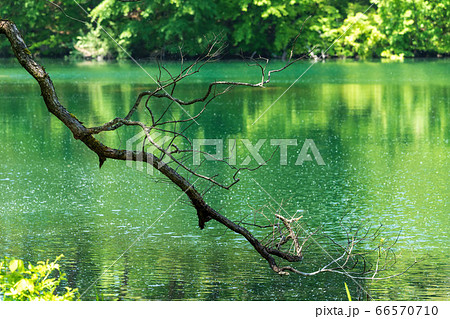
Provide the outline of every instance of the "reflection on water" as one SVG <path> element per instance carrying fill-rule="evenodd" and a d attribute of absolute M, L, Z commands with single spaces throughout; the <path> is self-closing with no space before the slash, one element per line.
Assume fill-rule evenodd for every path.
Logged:
<path fill-rule="evenodd" d="M 289 138 L 298 140 L 298 147 L 289 147 L 288 166 L 278 166 L 279 156 L 252 175 L 245 175 L 231 192 L 216 190 L 207 195 L 210 202 L 234 221 L 252 213 L 249 206 L 260 207 L 270 202 L 270 198 L 253 182 L 254 178 L 290 211 L 305 210 L 304 218 L 312 228 L 323 224 L 329 233 L 339 237 L 338 221 L 345 215 L 350 222 L 362 220 L 385 225 L 389 236 L 402 231 L 397 248 L 398 261 L 391 273 L 400 272 L 416 258 L 422 261 L 405 275 L 388 280 L 363 283 L 364 288 L 374 299 L 448 299 L 449 191 L 450 152 L 448 60 L 392 64 L 349 62 L 329 62 L 316 65 L 253 125 L 262 112 L 306 69 L 307 63 L 274 78 L 271 87 L 260 90 L 237 88 L 217 99 L 201 120 L 189 133 L 191 137 L 234 139 L 248 139 L 254 143 L 259 139 Z M 188 206 L 179 201 L 155 225 L 151 226 L 179 195 L 175 188 L 120 163 L 109 161 L 99 171 L 97 158 L 79 142 L 74 141 L 69 131 L 48 114 L 41 100 L 38 87 L 26 73 L 11 61 L 1 61 L 0 106 L 2 158 L 0 165 L 0 255 L 15 256 L 33 262 L 64 254 L 63 264 L 70 285 L 84 291 L 105 269 L 114 264 L 85 297 L 92 300 L 98 292 L 108 299 L 195 300 L 346 300 L 344 281 L 349 285 L 353 296 L 364 295 L 351 280 L 335 275 L 322 275 L 310 278 L 276 276 L 243 239 L 211 221 L 202 232 L 197 227 L 196 213 Z M 138 93 L 152 83 L 140 69 L 129 63 L 99 64 L 93 63 L 71 64 L 45 61 L 62 102 L 87 125 L 96 125 L 126 113 Z M 179 89 L 180 96 L 187 98 L 204 91 L 209 81 L 217 79 L 236 79 L 249 80 L 258 73 L 253 68 L 245 72 L 239 62 L 216 64 Z M 307 137 L 314 140 L 326 164 L 322 167 L 307 161 L 302 167 L 294 165 L 302 144 Z M 329 259 L 318 246 L 312 244 L 302 267 L 308 269 Z M 137 131 L 127 129 L 122 136 L 112 132 L 100 138 L 122 148 L 127 138 Z M 270 155 L 273 149 L 267 142 L 260 151 L 265 156 Z M 238 160 L 246 157 L 244 145 L 238 143 Z M 182 110 L 173 108 L 174 117 L 184 115 Z M 134 246 L 115 263 L 119 256 L 134 242 Z M 150 63 L 146 68 L 151 72 L 156 71 Z M 135 238 L 148 229 L 136 243 Z"/>

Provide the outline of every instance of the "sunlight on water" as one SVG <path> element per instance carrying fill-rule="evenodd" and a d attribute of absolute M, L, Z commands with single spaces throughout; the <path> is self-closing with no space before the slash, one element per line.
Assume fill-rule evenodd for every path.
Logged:
<path fill-rule="evenodd" d="M 289 148 L 288 165 L 279 166 L 279 156 L 252 175 L 245 175 L 231 192 L 216 190 L 207 195 L 208 200 L 234 221 L 249 215 L 252 219 L 251 207 L 260 207 L 272 201 L 254 182 L 252 177 L 289 211 L 303 210 L 304 219 L 313 228 L 323 224 L 329 233 L 339 236 L 338 221 L 345 215 L 348 221 L 366 221 L 375 225 L 384 224 L 388 235 L 395 236 L 401 231 L 397 248 L 398 262 L 389 274 L 401 272 L 416 258 L 421 261 L 405 275 L 389 280 L 363 283 L 363 287 L 375 299 L 448 299 L 449 222 L 450 116 L 448 76 L 450 62 L 444 60 L 384 64 L 373 62 L 335 62 L 319 63 L 253 125 L 256 119 L 309 65 L 305 63 L 274 78 L 272 86 L 262 90 L 237 88 L 217 100 L 189 133 L 191 137 L 234 139 L 248 139 L 254 143 L 259 139 L 296 139 L 298 145 Z M 34 262 L 65 254 L 62 264 L 68 276 L 69 285 L 83 291 L 133 243 L 133 247 L 122 256 L 86 295 L 86 299 L 95 299 L 96 294 L 102 294 L 105 299 L 140 300 L 346 300 L 343 276 L 323 275 L 310 278 L 291 276 L 284 278 L 275 275 L 244 239 L 211 221 L 203 231 L 198 229 L 195 211 L 180 201 L 149 229 L 153 222 L 180 194 L 172 187 L 121 163 L 109 161 L 99 171 L 97 158 L 79 142 L 74 141 L 70 132 L 46 111 L 36 84 L 16 63 L 2 60 L 0 72 L 0 109 L 2 157 L 0 164 L 0 255 L 13 256 Z M 44 61 L 64 105 L 87 125 L 96 125 L 125 114 L 139 92 L 153 86 L 152 81 L 134 65 L 127 63 L 68 63 Z M 257 73 L 255 69 L 246 70 L 240 62 L 224 62 L 207 69 L 188 84 L 180 86 L 180 97 L 192 97 L 205 90 L 208 81 L 219 79 L 251 80 Z M 307 161 L 301 166 L 294 165 L 305 139 L 313 139 L 326 165 L 320 166 Z M 302 267 L 307 268 L 328 258 L 319 247 L 312 245 Z M 113 133 L 101 137 L 103 141 L 123 147 L 127 136 L 132 136 L 136 131 L 128 130 L 122 138 Z M 346 280 L 353 296 L 365 297 L 355 284 Z M 260 149 L 265 158 L 274 151 L 269 142 Z M 239 162 L 246 157 L 242 142 L 237 149 Z M 182 115 L 183 110 L 173 109 L 174 116 Z M 146 69 L 154 73 L 155 65 L 148 64 Z M 148 229 L 138 242 L 134 239 Z"/>

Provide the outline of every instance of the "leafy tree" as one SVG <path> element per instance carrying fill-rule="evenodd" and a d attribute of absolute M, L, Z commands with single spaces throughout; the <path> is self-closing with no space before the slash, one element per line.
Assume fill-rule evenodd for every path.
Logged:
<path fill-rule="evenodd" d="M 416 0 L 381 0 L 376 1 L 380 18 L 379 23 L 379 29 L 385 36 L 387 41 L 386 48 L 381 55 L 386 56 L 403 54 L 407 57 L 435 53 L 448 54 L 450 50 L 449 22 L 450 18 L 448 11 L 450 8 L 450 0 L 438 1 Z"/>
<path fill-rule="evenodd" d="M 338 34 L 344 34 L 336 45 L 333 51 L 337 56 L 352 57 L 359 57 L 363 58 L 380 56 L 383 49 L 386 38 L 379 30 L 376 25 L 380 21 L 380 17 L 376 14 L 367 15 L 359 12 L 354 15 L 349 15 L 342 26 L 337 31 Z"/>
<path fill-rule="evenodd" d="M 80 35 L 83 24 L 79 23 L 67 18 L 56 6 L 52 5 L 46 0 L 26 0 L 22 1 L 3 1 L 0 5 L 0 17 L 4 19 L 9 19 L 14 21 L 29 38 L 30 44 L 30 50 L 35 54 L 45 56 L 61 56 L 68 55 L 73 49 L 73 42 L 76 36 Z M 76 17 L 86 17 L 81 8 L 73 1 L 65 1 L 64 4 L 56 2 L 63 7 L 66 14 Z M 91 1 L 81 0 L 77 2 L 85 8 L 89 8 L 98 4 L 100 0 Z M 10 55 L 9 45 L 3 42 L 0 46 L 0 55 Z"/>
<path fill-rule="evenodd" d="M 87 57 L 124 57 L 125 53 L 117 45 L 115 41 L 135 57 L 148 57 L 157 53 L 171 57 L 179 54 L 180 46 L 186 55 L 198 56 L 213 37 L 220 34 L 228 44 L 228 53 L 231 57 L 242 51 L 248 55 L 256 52 L 268 56 L 284 56 L 305 21 L 309 17 L 298 40 L 294 53 L 299 54 L 305 53 L 314 47 L 319 51 L 324 51 L 351 26 L 344 36 L 326 53 L 331 56 L 386 57 L 393 55 L 411 56 L 446 54 L 450 53 L 449 40 L 449 0 L 362 0 L 350 2 L 339 0 L 220 0 L 216 1 L 196 0 L 157 0 L 125 1 L 115 0 L 78 1 L 86 12 L 73 1 L 24 0 L 7 2 L 0 5 L 0 17 L 13 20 L 30 39 L 30 51 L 41 56 L 64 56 L 70 53 Z M 0 44 L 0 55 L 11 54 L 4 44 Z M 363 14 L 372 3 L 372 8 Z M 84 20 L 85 24 L 73 19 Z"/>

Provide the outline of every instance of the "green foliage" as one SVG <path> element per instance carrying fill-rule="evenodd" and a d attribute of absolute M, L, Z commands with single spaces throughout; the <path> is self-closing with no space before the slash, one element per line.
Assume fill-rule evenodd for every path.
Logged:
<path fill-rule="evenodd" d="M 342 26 L 338 29 L 338 33 L 343 35 L 339 40 L 334 49 L 335 54 L 339 56 L 357 56 L 363 58 L 380 56 L 386 37 L 379 30 L 377 26 L 380 21 L 380 17 L 376 14 L 366 15 L 360 12 L 349 15 Z"/>
<path fill-rule="evenodd" d="M 23 1 L 1 1 L 0 6 L 0 17 L 12 20 L 17 26 L 21 32 L 25 37 L 27 43 L 33 53 L 44 56 L 61 56 L 69 54 L 73 47 L 73 42 L 77 35 L 83 34 L 85 27 L 82 23 L 69 19 L 57 8 L 51 5 L 46 1 L 25 0 Z M 74 1 L 64 1 L 64 3 L 57 2 L 63 7 L 67 14 L 80 19 L 88 19 L 84 13 L 77 5 Z M 0 41 L 0 55 L 11 55 L 10 44 L 6 41 Z M 92 1 L 82 0 L 77 1 L 85 8 L 89 9 L 89 6 L 95 6 L 99 4 L 101 0 Z"/>
<path fill-rule="evenodd" d="M 92 26 L 92 30 L 87 33 L 86 35 L 77 37 L 74 46 L 75 51 L 72 52 L 73 55 L 88 58 L 113 58 L 117 52 L 117 48 L 115 44 L 107 38 L 101 36 L 103 32 L 97 24 L 97 28 Z"/>
<path fill-rule="evenodd" d="M 209 39 L 216 35 L 222 35 L 229 46 L 228 53 L 233 56 L 243 50 L 247 55 L 256 52 L 266 56 L 280 56 L 288 50 L 292 41 L 298 33 L 304 20 L 310 16 L 297 43 L 295 53 L 302 54 L 314 47 L 323 52 L 337 39 L 342 36 L 327 53 L 332 56 L 373 57 L 407 57 L 450 53 L 449 11 L 450 0 L 362 0 L 350 2 L 339 0 L 225 0 L 212 1 L 200 0 L 142 0 L 138 2 L 123 2 L 116 0 L 78 1 L 88 12 L 89 16 L 72 1 L 59 2 L 68 15 L 89 22 L 85 24 L 69 19 L 58 9 L 45 1 L 24 0 L 20 1 L 10 1 L 0 6 L 0 16 L 14 20 L 24 35 L 32 52 L 43 56 L 75 54 L 93 58 L 119 58 L 127 56 L 117 43 L 135 57 L 147 57 L 155 54 L 178 55 L 181 47 L 185 55 L 194 56 L 201 53 Z M 0 55 L 10 54 L 8 43 L 0 42 Z M 373 8 L 364 13 L 371 3 Z"/>
<path fill-rule="evenodd" d="M 450 51 L 450 35 L 449 30 L 450 22 L 450 0 L 437 1 L 419 0 L 382 0 L 376 1 L 380 18 L 379 29 L 387 38 L 386 48 L 381 55 L 386 57 L 403 54 L 407 57 L 411 57 L 428 53 L 433 54 L 437 53 L 442 54 L 448 54 Z"/>
<path fill-rule="evenodd" d="M 26 268 L 22 260 L 13 259 L 9 260 L 6 257 L 0 264 L 0 300 L 9 301 L 21 301 L 42 300 L 51 301 L 74 300 L 78 295 L 78 290 L 66 287 L 64 293 L 57 294 L 57 289 L 65 278 L 65 274 L 61 272 L 57 261 L 63 257 L 61 254 L 54 262 L 45 262 L 39 261 L 34 267 L 30 262 Z"/>

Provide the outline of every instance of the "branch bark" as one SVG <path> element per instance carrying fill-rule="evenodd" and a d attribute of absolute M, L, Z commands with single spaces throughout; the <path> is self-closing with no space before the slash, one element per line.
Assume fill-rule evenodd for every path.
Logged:
<path fill-rule="evenodd" d="M 53 114 L 67 126 L 72 133 L 75 139 L 81 140 L 86 146 L 98 155 L 101 167 L 106 158 L 126 161 L 129 160 L 137 161 L 141 160 L 148 163 L 169 179 L 185 193 L 197 211 L 199 222 L 199 226 L 202 230 L 206 222 L 213 219 L 242 236 L 248 241 L 263 258 L 267 260 L 272 269 L 279 274 L 284 274 L 277 265 L 274 259 L 266 248 L 245 228 L 236 224 L 224 216 L 220 214 L 206 203 L 194 186 L 172 168 L 152 154 L 144 152 L 140 154 L 134 151 L 115 149 L 101 143 L 93 136 L 94 132 L 89 130 L 72 114 L 59 102 L 54 86 L 49 75 L 42 66 L 35 61 L 25 43 L 22 36 L 16 26 L 12 21 L 2 19 L 0 22 L 0 33 L 5 34 L 11 45 L 11 47 L 18 61 L 39 84 L 43 98 L 49 112 Z"/>
<path fill-rule="evenodd" d="M 210 84 L 202 97 L 188 101 L 177 99 L 173 95 L 176 86 L 179 81 L 197 72 L 207 63 L 215 59 L 223 47 L 213 48 L 219 44 L 216 40 L 206 51 L 205 55 L 186 68 L 182 67 L 179 76 L 172 76 L 168 71 L 164 69 L 170 76 L 170 80 L 166 84 L 158 80 L 158 87 L 153 91 L 147 91 L 140 93 L 127 115 L 123 118 L 116 118 L 102 125 L 91 128 L 86 127 L 60 103 L 50 76 L 41 65 L 34 60 L 21 35 L 15 24 L 9 20 L 0 19 L 0 33 L 6 36 L 18 61 L 27 72 L 36 80 L 40 87 L 42 96 L 48 111 L 59 119 L 72 133 L 74 138 L 81 141 L 98 156 L 100 168 L 107 158 L 125 161 L 147 162 L 184 192 L 196 210 L 199 222 L 199 227 L 203 229 L 207 221 L 214 220 L 245 238 L 254 248 L 269 264 L 272 270 L 281 275 L 295 273 L 308 276 L 326 272 L 332 272 L 342 274 L 354 279 L 373 279 L 379 270 L 377 259 L 377 267 L 370 277 L 357 276 L 344 270 L 351 261 L 357 264 L 360 257 L 366 265 L 365 255 L 353 253 L 354 246 L 363 240 L 355 237 L 349 240 L 346 247 L 336 243 L 343 255 L 333 258 L 331 262 L 316 271 L 308 273 L 300 271 L 290 266 L 279 267 L 274 256 L 289 262 L 299 262 L 303 259 L 302 248 L 312 234 L 306 234 L 300 246 L 298 239 L 298 230 L 293 226 L 301 217 L 288 219 L 278 214 L 274 215 L 284 224 L 269 225 L 275 234 L 275 229 L 281 233 L 267 244 L 263 244 L 247 229 L 225 217 L 206 203 L 202 195 L 189 180 L 177 172 L 178 168 L 184 169 L 191 176 L 195 176 L 215 185 L 228 189 L 239 180 L 236 176 L 242 169 L 255 170 L 247 168 L 238 168 L 233 176 L 234 182 L 228 187 L 221 185 L 212 178 L 197 173 L 183 164 L 182 161 L 175 161 L 177 167 L 173 168 L 163 161 L 164 156 L 174 159 L 170 152 L 152 140 L 148 133 L 153 129 L 170 133 L 174 136 L 169 145 L 174 147 L 177 154 L 184 154 L 193 150 L 180 150 L 173 142 L 177 136 L 186 137 L 175 129 L 167 130 L 161 126 L 188 122 L 192 121 L 201 114 L 208 104 L 216 97 L 228 91 L 231 86 L 262 87 L 269 82 L 271 73 L 280 72 L 299 60 L 303 57 L 292 60 L 293 48 L 285 66 L 279 69 L 266 72 L 266 67 L 261 65 L 256 59 L 250 58 L 262 71 L 262 80 L 256 84 L 240 82 L 217 81 Z M 146 139 L 163 154 L 159 157 L 150 152 L 119 149 L 103 144 L 93 136 L 102 132 L 115 130 L 124 125 L 139 125 L 146 134 Z M 150 97 L 169 100 L 180 105 L 189 105 L 199 102 L 205 103 L 201 111 L 196 115 L 187 119 L 160 122 L 171 104 L 166 109 L 156 122 L 152 111 L 147 105 Z M 150 114 L 152 121 L 152 126 L 147 126 L 140 122 L 130 121 L 131 116 L 138 108 L 144 96 L 148 98 L 145 105 Z M 288 240 L 292 240 L 295 248 L 294 254 L 280 249 Z M 219 93 L 215 92 L 215 87 L 225 85 L 226 89 Z M 368 272 L 364 265 L 364 275 Z M 381 245 L 377 249 L 381 252 Z M 342 260 L 344 264 L 337 264 Z M 172 93 L 167 93 L 166 88 Z M 278 240 L 278 245 L 273 244 Z"/>

